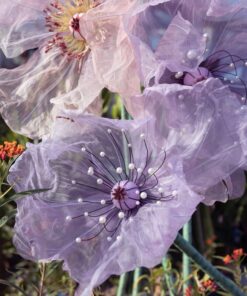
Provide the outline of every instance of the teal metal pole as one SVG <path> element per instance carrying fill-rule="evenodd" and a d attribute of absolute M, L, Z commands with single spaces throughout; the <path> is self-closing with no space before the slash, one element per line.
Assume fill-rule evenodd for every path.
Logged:
<path fill-rule="evenodd" d="M 184 296 L 189 285 L 189 281 L 187 280 L 189 277 L 191 273 L 190 259 L 189 258 L 186 254 L 187 253 L 183 253 L 183 255 L 182 262 L 183 260 L 182 269 L 182 273 L 184 282 L 183 287 L 183 294 Z M 183 228 L 183 237 L 188 243 L 192 244 L 192 228 L 191 221 L 190 221 L 186 223 Z"/>
<path fill-rule="evenodd" d="M 239 296 L 246 296 L 246 294 L 231 280 L 225 276 L 213 266 L 210 262 L 206 260 L 204 256 L 202 255 L 189 243 L 179 234 L 178 235 L 174 243 L 176 246 L 190 258 L 190 260 L 194 261 L 200 268 L 202 270 L 212 278 L 221 288 L 230 293 L 230 295 Z"/>
<path fill-rule="evenodd" d="M 128 278 L 128 275 L 129 274 L 125 273 L 121 275 L 119 281 L 117 293 L 117 296 L 122 296 L 126 295 L 125 290 Z"/>

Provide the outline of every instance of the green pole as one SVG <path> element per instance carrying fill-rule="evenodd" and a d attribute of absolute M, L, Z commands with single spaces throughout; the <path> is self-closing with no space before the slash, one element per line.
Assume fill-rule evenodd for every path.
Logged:
<path fill-rule="evenodd" d="M 230 293 L 230 295 L 239 296 L 246 296 L 246 294 L 231 280 L 225 276 L 213 266 L 210 262 L 206 260 L 204 256 L 199 253 L 194 247 L 179 234 L 178 235 L 174 243 L 175 245 L 190 258 L 190 260 L 194 261 L 200 268 L 202 270 L 210 276 L 221 288 Z"/>
<path fill-rule="evenodd" d="M 183 287 L 183 294 L 184 296 L 189 285 L 189 281 L 187 280 L 189 277 L 191 273 L 190 259 L 189 258 L 186 254 L 187 253 L 183 253 L 182 262 L 183 260 L 182 269 L 182 273 L 184 282 Z M 191 221 L 190 221 L 186 223 L 183 228 L 183 237 L 188 243 L 192 244 L 192 232 Z"/>
<path fill-rule="evenodd" d="M 138 281 L 141 275 L 141 268 L 136 268 L 134 272 L 133 283 L 132 296 L 137 296 L 139 291 L 139 283 Z"/>
<path fill-rule="evenodd" d="M 129 274 L 125 273 L 121 275 L 119 281 L 117 293 L 117 296 L 122 296 L 126 295 L 125 290 L 127 282 L 128 276 L 128 275 Z"/>

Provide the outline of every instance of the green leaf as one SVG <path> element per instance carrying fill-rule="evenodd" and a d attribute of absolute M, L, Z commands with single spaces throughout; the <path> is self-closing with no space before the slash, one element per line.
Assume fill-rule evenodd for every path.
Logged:
<path fill-rule="evenodd" d="M 50 190 L 51 188 L 47 189 L 43 189 L 31 190 L 18 193 L 15 194 L 6 200 L 1 203 L 0 202 L 0 207 L 1 207 L 9 203 L 9 202 L 18 200 L 24 197 L 25 196 L 38 193 L 44 192 Z"/>
<path fill-rule="evenodd" d="M 26 291 L 24 291 L 20 288 L 14 284 L 7 281 L 3 280 L 0 279 L 0 284 L 2 284 L 13 288 L 17 290 L 23 294 L 25 296 L 30 296 L 24 292 Z"/>
<path fill-rule="evenodd" d="M 3 216 L 0 220 L 0 228 L 4 226 L 8 221 L 14 217 L 15 217 L 17 211 L 15 210 L 13 211 L 12 211 L 7 215 Z"/>

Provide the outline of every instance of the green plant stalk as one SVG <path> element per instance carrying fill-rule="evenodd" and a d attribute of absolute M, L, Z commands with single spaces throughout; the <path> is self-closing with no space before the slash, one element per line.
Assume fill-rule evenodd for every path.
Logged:
<path fill-rule="evenodd" d="M 225 276 L 220 272 L 208 261 L 189 243 L 179 234 L 178 235 L 174 243 L 177 248 L 178 248 L 190 258 L 190 260 L 194 261 L 200 268 L 202 270 L 210 276 L 221 288 L 230 293 L 230 295 L 239 296 L 246 296 L 246 294 L 231 280 Z"/>
<path fill-rule="evenodd" d="M 173 293 L 173 289 L 171 285 L 171 280 L 170 276 L 167 271 L 167 259 L 165 256 L 162 261 L 162 265 L 165 273 L 165 279 L 168 290 L 170 296 L 175 296 L 174 291 Z"/>
<path fill-rule="evenodd" d="M 128 273 L 125 273 L 121 275 L 119 281 L 117 293 L 117 296 L 124 296 L 126 294 L 125 291 L 126 286 L 128 277 Z M 128 116 L 125 108 L 123 104 L 121 104 L 121 119 L 127 119 L 127 115 Z M 127 151 L 127 147 L 126 146 L 124 150 L 125 152 L 125 161 L 126 159 Z M 126 170 L 128 167 L 126 161 L 125 162 Z"/>
<path fill-rule="evenodd" d="M 139 291 L 139 279 L 141 275 L 141 268 L 136 268 L 134 272 L 133 283 L 132 296 L 137 296 Z"/>
<path fill-rule="evenodd" d="M 186 293 L 186 291 L 190 283 L 185 279 L 188 279 L 191 273 L 190 259 L 189 258 L 185 252 L 183 252 L 183 256 L 182 260 L 183 262 L 182 267 L 183 265 L 182 272 L 184 282 L 183 287 L 183 295 L 187 294 Z M 192 228 L 191 221 L 190 221 L 186 223 L 183 228 L 183 237 L 187 242 L 191 244 L 192 242 Z"/>
<path fill-rule="evenodd" d="M 128 276 L 128 275 L 129 274 L 125 273 L 121 275 L 120 278 L 118 286 L 117 295 L 118 296 L 122 296 L 126 295 L 125 290 L 127 282 Z"/>

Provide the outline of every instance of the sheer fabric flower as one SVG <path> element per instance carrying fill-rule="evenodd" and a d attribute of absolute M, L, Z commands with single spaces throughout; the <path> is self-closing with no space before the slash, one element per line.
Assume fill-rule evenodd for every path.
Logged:
<path fill-rule="evenodd" d="M 244 190 L 244 181 L 236 183 L 236 179 L 230 175 L 241 167 L 245 168 L 246 134 L 246 62 L 244 56 L 246 45 L 244 31 L 247 10 L 238 11 L 236 15 L 231 14 L 221 18 L 209 15 L 208 11 L 212 5 L 213 1 L 179 1 L 175 0 L 148 7 L 145 11 L 140 13 L 126 25 L 132 34 L 132 39 L 138 53 L 142 54 L 139 60 L 144 85 L 147 87 L 142 96 L 125 100 L 127 108 L 133 117 L 137 118 L 152 114 L 160 120 L 157 129 L 160 136 L 166 137 L 171 132 L 170 128 L 175 126 L 178 130 L 176 137 L 180 137 L 181 147 L 191 147 L 185 144 L 187 138 L 178 134 L 180 133 L 191 134 L 196 133 L 196 137 L 192 140 L 193 147 L 191 156 L 188 160 L 189 174 L 186 173 L 187 179 L 194 189 L 205 191 L 212 193 L 216 188 L 221 189 L 217 200 L 227 200 L 230 189 L 234 187 L 231 183 L 236 184 L 236 191 L 240 193 Z M 206 201 L 211 204 L 215 202 L 216 193 Z M 227 185 L 222 181 L 230 178 L 231 182 Z M 210 175 L 211 171 L 215 172 Z"/>
<path fill-rule="evenodd" d="M 46 1 L 36 0 L 15 0 L 1 3 L 0 22 L 1 27 L 0 32 L 1 38 L 0 45 L 7 57 L 14 57 L 29 49 L 37 49 L 27 63 L 13 70 L 0 70 L 0 87 L 1 91 L 0 106 L 2 115 L 10 127 L 14 130 L 31 137 L 40 137 L 49 132 L 49 128 L 57 113 L 57 109 L 64 109 L 85 111 L 90 104 L 94 101 L 104 87 L 108 87 L 112 91 L 116 91 L 128 95 L 139 93 L 140 85 L 136 67 L 129 40 L 121 21 L 133 5 L 138 6 L 144 5 L 138 1 L 107 0 L 103 1 L 89 0 L 72 0 Z M 130 74 L 133 79 L 128 79 Z"/>
<path fill-rule="evenodd" d="M 62 117 L 57 120 L 56 136 L 37 145 L 31 145 L 17 161 L 11 169 L 9 180 L 17 192 L 29 189 L 50 188 L 48 191 L 32 195 L 17 201 L 18 213 L 16 221 L 14 242 L 19 253 L 26 258 L 33 260 L 63 260 L 65 268 L 80 285 L 76 295 L 90 295 L 92 289 L 103 282 L 112 274 L 120 274 L 140 266 L 151 267 L 159 263 L 174 240 L 180 228 L 189 220 L 197 205 L 202 200 L 202 196 L 191 191 L 184 180 L 180 162 L 173 149 L 160 149 L 160 143 L 156 143 L 153 137 L 153 121 L 116 121 L 85 116 L 84 118 Z"/>

